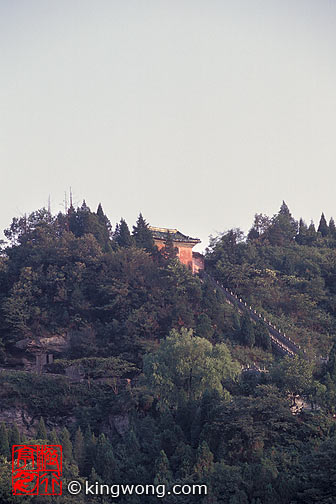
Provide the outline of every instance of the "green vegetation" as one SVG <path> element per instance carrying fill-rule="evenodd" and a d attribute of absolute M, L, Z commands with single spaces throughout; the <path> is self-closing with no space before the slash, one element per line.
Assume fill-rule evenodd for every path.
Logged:
<path fill-rule="evenodd" d="M 140 213 L 132 232 L 123 218 L 114 231 L 100 204 L 93 213 L 84 201 L 81 207 L 53 217 L 45 208 L 14 221 L 6 231 L 7 246 L 3 245 L 0 266 L 0 503 L 89 502 L 85 497 L 65 495 L 53 501 L 45 497 L 16 498 L 10 491 L 11 446 L 20 442 L 62 444 L 64 456 L 64 483 L 76 478 L 108 484 L 207 484 L 208 496 L 165 496 L 167 504 L 198 502 L 209 504 L 329 504 L 335 502 L 336 396 L 336 228 L 332 218 L 328 225 L 323 213 L 317 231 L 314 225 L 295 220 L 284 202 L 274 217 L 257 214 L 247 237 L 237 228 L 212 239 L 206 254 L 206 272 L 233 291 L 306 350 L 293 358 L 273 354 L 268 330 L 262 321 L 255 322 L 227 302 L 222 290 L 205 279 L 194 276 L 178 260 L 169 234 L 161 254 L 155 247 L 147 222 Z M 44 365 L 42 374 L 34 373 L 35 354 L 53 354 L 55 360 Z M 157 502 L 157 497 L 132 495 L 118 501 L 132 504 Z M 110 502 L 110 497 L 90 497 L 90 502 Z M 330 359 L 321 361 L 320 354 Z"/>

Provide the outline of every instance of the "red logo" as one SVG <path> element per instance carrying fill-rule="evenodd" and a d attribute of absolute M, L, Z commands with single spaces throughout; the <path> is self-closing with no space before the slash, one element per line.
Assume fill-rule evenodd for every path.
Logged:
<path fill-rule="evenodd" d="M 62 472 L 62 445 L 12 445 L 12 480 L 13 494 L 18 495 L 23 495 L 27 494 L 34 495 L 62 495 L 62 482 L 61 478 Z"/>

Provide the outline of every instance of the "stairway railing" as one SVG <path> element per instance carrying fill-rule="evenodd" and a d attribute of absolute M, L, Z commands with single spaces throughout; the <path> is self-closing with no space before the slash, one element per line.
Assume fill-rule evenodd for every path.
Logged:
<path fill-rule="evenodd" d="M 295 344 L 285 333 L 280 331 L 276 326 L 269 321 L 261 314 L 254 309 L 233 292 L 222 285 L 210 275 L 202 271 L 202 277 L 208 280 L 214 287 L 219 288 L 226 298 L 226 299 L 230 304 L 237 305 L 238 309 L 247 311 L 251 319 L 255 321 L 262 321 L 268 330 L 272 345 L 276 350 L 285 355 L 294 356 L 301 352 L 305 353 L 305 351 L 301 349 L 300 345 Z"/>

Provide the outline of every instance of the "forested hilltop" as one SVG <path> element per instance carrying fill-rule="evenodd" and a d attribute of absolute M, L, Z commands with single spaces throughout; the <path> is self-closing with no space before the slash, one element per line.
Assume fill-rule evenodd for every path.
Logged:
<path fill-rule="evenodd" d="M 336 309 L 336 230 L 333 217 L 328 224 L 323 213 L 316 231 L 313 221 L 307 226 L 301 218 L 299 224 L 292 216 L 284 201 L 278 214 L 270 218 L 266 215 L 256 214 L 253 225 L 246 238 L 239 229 L 234 229 L 216 238 L 212 238 L 207 255 L 207 268 L 221 281 L 236 292 L 299 343 L 311 353 L 327 355 L 336 331 L 335 321 Z"/>
<path fill-rule="evenodd" d="M 165 496 L 166 503 L 289 504 L 336 503 L 336 474 L 334 460 L 336 448 L 336 346 L 334 342 L 336 299 L 336 231 L 334 221 L 326 222 L 323 213 L 317 229 L 293 218 L 285 202 L 273 218 L 258 214 L 246 238 L 239 229 L 232 229 L 211 240 L 205 256 L 207 273 L 234 292 L 303 347 L 306 351 L 292 358 L 273 354 L 268 330 L 263 322 L 252 323 L 249 314 L 228 303 L 222 291 L 204 277 L 195 276 L 179 262 L 169 234 L 161 252 L 156 248 L 148 225 L 141 213 L 131 231 L 123 218 L 113 229 L 100 204 L 95 213 L 83 202 L 82 206 L 54 216 L 44 208 L 13 221 L 5 233 L 8 242 L 3 244 L 0 260 L 0 490 L 0 503 L 110 502 L 112 498 L 71 496 L 66 492 L 66 482 L 73 479 L 96 481 L 106 484 L 207 484 L 208 496 Z M 35 444 L 62 444 L 64 456 L 64 493 L 63 497 L 13 497 L 10 485 L 10 446 L 21 442 Z M 135 504 L 157 502 L 157 496 L 122 496 L 115 501 Z"/>

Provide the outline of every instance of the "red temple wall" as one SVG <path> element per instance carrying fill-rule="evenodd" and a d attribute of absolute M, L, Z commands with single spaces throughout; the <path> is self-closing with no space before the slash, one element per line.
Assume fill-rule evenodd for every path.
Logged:
<path fill-rule="evenodd" d="M 204 269 L 204 263 L 202 255 L 198 253 L 193 253 L 192 246 L 184 246 L 179 242 L 173 242 L 174 246 L 178 249 L 178 257 L 181 263 L 185 265 L 189 268 L 192 269 L 193 273 L 197 273 L 200 270 Z M 164 242 L 155 239 L 155 244 L 160 251 L 164 246 Z"/>

